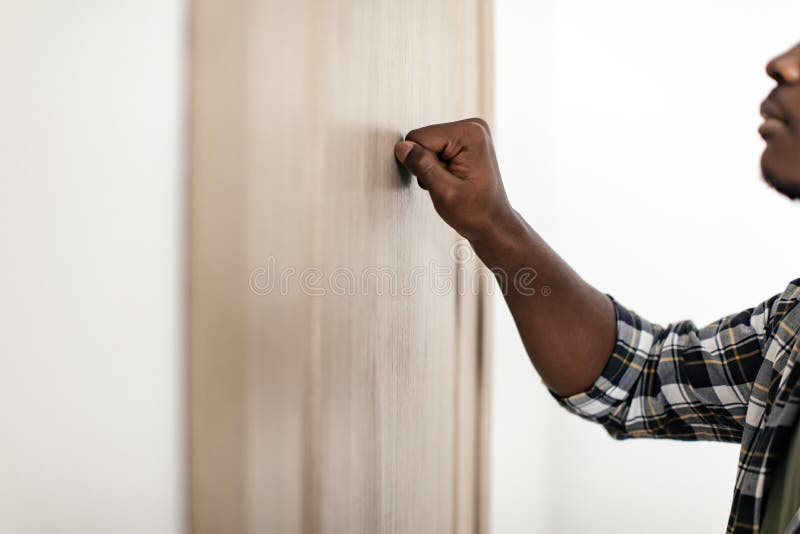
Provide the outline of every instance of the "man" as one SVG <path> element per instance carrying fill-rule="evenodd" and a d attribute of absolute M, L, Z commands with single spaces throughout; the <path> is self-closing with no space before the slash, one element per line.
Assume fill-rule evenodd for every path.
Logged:
<path fill-rule="evenodd" d="M 394 147 L 397 158 L 428 192 L 439 215 L 469 242 L 487 267 L 500 274 L 497 278 L 530 358 L 558 403 L 581 416 L 599 423 L 616 439 L 643 437 L 740 442 L 741 453 L 727 532 L 767 533 L 800 532 L 800 432 L 796 432 L 800 399 L 800 365 L 796 365 L 800 351 L 800 278 L 790 282 L 784 291 L 751 308 L 729 315 L 699 329 L 690 320 L 672 323 L 664 327 L 646 320 L 614 299 L 584 282 L 513 209 L 504 191 L 487 124 L 479 118 L 415 129 Z M 800 44 L 769 62 L 766 73 L 778 83 L 760 108 L 765 120 L 758 130 L 766 142 L 761 164 L 765 182 L 791 199 L 800 198 Z M 514 273 L 524 267 L 535 267 L 540 280 L 553 288 L 547 299 L 528 296 L 514 288 Z"/>

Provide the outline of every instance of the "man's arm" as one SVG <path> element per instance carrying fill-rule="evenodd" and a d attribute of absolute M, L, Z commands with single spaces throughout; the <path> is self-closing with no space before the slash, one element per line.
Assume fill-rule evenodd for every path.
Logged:
<path fill-rule="evenodd" d="M 609 298 L 580 278 L 552 248 L 512 209 L 504 191 L 487 123 L 480 119 L 467 120 L 430 126 L 412 131 L 396 147 L 396 156 L 430 193 L 435 208 L 445 221 L 470 242 L 483 263 L 495 272 L 530 359 L 547 386 L 556 394 L 565 397 L 588 389 L 604 368 L 614 347 L 616 338 L 615 311 Z M 535 269 L 537 283 L 549 286 L 551 293 L 547 296 L 529 295 L 528 288 L 515 283 L 516 273 L 529 268 Z"/>
<path fill-rule="evenodd" d="M 725 317 L 700 328 L 689 320 L 662 326 L 650 322 L 582 280 L 511 207 L 504 192 L 487 125 L 478 118 L 416 129 L 394 148 L 396 156 L 429 191 L 435 208 L 444 220 L 469 241 L 483 262 L 495 271 L 531 361 L 561 405 L 604 426 L 614 438 L 651 437 L 740 441 L 745 427 L 745 417 L 754 383 L 764 389 L 774 378 L 773 362 L 764 357 L 764 350 L 774 332 L 774 326 L 800 298 L 800 279 L 790 282 L 783 294 L 774 295 L 756 306 Z M 553 288 L 549 296 L 529 295 L 514 284 L 514 274 L 532 266 L 537 272 L 536 280 Z"/>

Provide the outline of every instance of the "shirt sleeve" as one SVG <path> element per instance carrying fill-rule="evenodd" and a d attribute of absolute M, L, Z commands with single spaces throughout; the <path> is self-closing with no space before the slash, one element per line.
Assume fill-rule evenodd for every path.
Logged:
<path fill-rule="evenodd" d="M 587 391 L 567 397 L 560 397 L 550 391 L 563 407 L 585 418 L 601 424 L 616 439 L 641 437 L 740 442 L 751 389 L 762 362 L 764 345 L 771 327 L 770 322 L 780 295 L 775 295 L 754 307 L 729 315 L 700 328 L 688 319 L 663 326 L 650 322 L 621 304 L 611 294 L 606 294 L 613 302 L 616 315 L 617 339 L 614 350 L 600 376 Z"/>

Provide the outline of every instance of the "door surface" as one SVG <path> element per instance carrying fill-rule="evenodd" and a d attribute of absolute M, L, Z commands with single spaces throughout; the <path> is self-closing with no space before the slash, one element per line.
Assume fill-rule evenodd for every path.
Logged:
<path fill-rule="evenodd" d="M 436 215 L 428 196 L 394 161 L 393 146 L 410 128 L 490 113 L 490 8 L 484 0 L 318 1 L 195 0 L 191 8 L 189 381 L 190 525 L 194 533 L 473 533 L 484 523 L 485 328 L 482 320 L 486 282 L 467 249 Z"/>

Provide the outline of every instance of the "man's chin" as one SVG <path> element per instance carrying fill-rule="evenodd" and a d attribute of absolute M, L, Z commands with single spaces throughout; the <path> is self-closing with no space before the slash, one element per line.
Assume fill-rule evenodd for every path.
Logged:
<path fill-rule="evenodd" d="M 787 173 L 783 173 L 775 169 L 770 163 L 765 152 L 764 156 L 762 156 L 761 165 L 762 175 L 765 182 L 771 187 L 783 195 L 792 200 L 800 199 L 800 178 L 796 177 L 790 177 Z"/>

